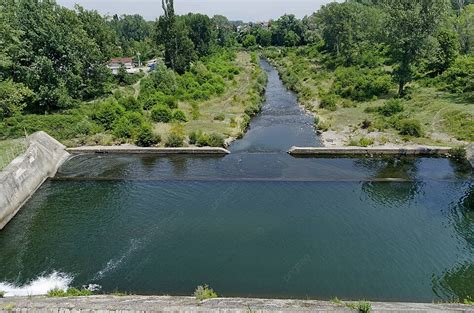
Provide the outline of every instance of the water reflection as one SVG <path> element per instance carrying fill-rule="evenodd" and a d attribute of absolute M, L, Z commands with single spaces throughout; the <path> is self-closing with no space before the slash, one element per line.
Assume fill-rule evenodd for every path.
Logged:
<path fill-rule="evenodd" d="M 474 260 L 470 259 L 457 264 L 452 268 L 448 269 L 439 277 L 433 277 L 433 292 L 442 298 L 449 298 L 455 301 L 462 301 L 466 299 L 474 300 Z M 459 236 L 467 243 L 466 250 L 466 255 L 470 255 L 474 249 L 474 185 L 471 185 L 466 188 L 466 194 L 454 208 L 449 212 L 452 223 Z"/>

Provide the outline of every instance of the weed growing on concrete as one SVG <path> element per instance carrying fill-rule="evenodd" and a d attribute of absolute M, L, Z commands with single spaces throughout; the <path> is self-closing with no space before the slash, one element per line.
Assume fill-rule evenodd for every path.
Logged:
<path fill-rule="evenodd" d="M 216 292 L 211 288 L 210 289 L 208 285 L 203 285 L 205 286 L 198 286 L 195 291 L 194 294 L 197 300 L 202 301 L 208 299 L 217 298 L 218 296 Z"/>
<path fill-rule="evenodd" d="M 56 288 L 49 291 L 48 290 L 47 296 L 50 297 L 73 297 L 90 296 L 94 293 L 93 292 L 87 289 L 82 289 L 80 290 L 76 288 L 70 288 L 65 291 L 61 289 Z"/>

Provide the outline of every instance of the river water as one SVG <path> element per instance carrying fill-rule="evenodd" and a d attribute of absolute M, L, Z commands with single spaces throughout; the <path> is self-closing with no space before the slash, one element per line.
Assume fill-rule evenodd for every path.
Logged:
<path fill-rule="evenodd" d="M 64 164 L 55 178 L 46 182 L 0 235 L 0 290 L 7 290 L 7 295 L 43 293 L 53 287 L 99 285 L 104 293 L 116 290 L 138 294 L 190 295 L 197 285 L 208 284 L 222 296 L 284 297 L 327 299 L 334 297 L 349 299 L 420 301 L 446 300 L 474 296 L 474 186 L 470 169 L 455 164 L 446 159 L 424 158 L 349 159 L 331 158 L 293 158 L 285 152 L 292 146 L 319 146 L 320 142 L 313 129 L 313 119 L 298 107 L 295 96 L 284 88 L 275 70 L 263 60 L 261 65 L 270 75 L 263 112 L 253 120 L 245 137 L 231 145 L 231 155 L 224 157 L 88 155 L 74 157 Z"/>

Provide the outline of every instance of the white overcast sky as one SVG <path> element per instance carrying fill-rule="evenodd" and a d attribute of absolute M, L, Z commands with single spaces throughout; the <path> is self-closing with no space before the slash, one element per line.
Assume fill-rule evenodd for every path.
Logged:
<path fill-rule="evenodd" d="M 294 14 L 301 18 L 306 15 L 310 15 L 322 5 L 333 1 L 331 0 L 175 0 L 175 6 L 177 13 L 184 14 L 189 12 L 202 13 L 211 16 L 217 14 L 225 15 L 231 20 L 256 21 L 265 21 L 271 19 L 275 19 L 286 13 Z M 161 0 L 57 0 L 57 3 L 72 8 L 76 2 L 87 9 L 94 9 L 103 14 L 139 14 L 148 20 L 153 20 L 162 14 L 161 4 Z"/>

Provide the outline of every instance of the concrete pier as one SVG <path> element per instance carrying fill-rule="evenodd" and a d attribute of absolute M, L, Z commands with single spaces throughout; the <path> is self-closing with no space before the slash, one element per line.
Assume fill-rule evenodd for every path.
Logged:
<path fill-rule="evenodd" d="M 105 313 L 114 312 L 187 312 L 191 313 L 200 312 L 218 312 L 237 313 L 260 312 L 359 312 L 349 307 L 357 308 L 357 302 L 342 302 L 336 303 L 325 301 L 303 300 L 250 299 L 246 298 L 220 298 L 205 300 L 201 302 L 192 297 L 150 296 L 92 296 L 90 297 L 62 298 L 32 297 L 16 298 L 8 298 L 0 299 L 0 313 L 19 312 L 23 313 L 36 312 L 101 312 Z M 458 304 L 410 303 L 371 302 L 372 312 L 474 312 L 474 306 Z"/>
<path fill-rule="evenodd" d="M 296 156 L 339 156 L 337 157 L 346 156 L 381 156 L 385 155 L 390 156 L 437 156 L 446 157 L 450 155 L 451 148 L 447 147 L 431 147 L 428 146 L 424 147 L 398 147 L 394 148 L 388 147 L 293 147 L 287 152 L 291 155 Z"/>
<path fill-rule="evenodd" d="M 231 153 L 227 149 L 215 147 L 204 147 L 168 148 L 157 148 L 149 147 L 151 148 L 133 146 L 131 145 L 125 145 L 121 146 L 93 146 L 74 148 L 70 148 L 66 150 L 71 154 L 85 154 L 89 153 L 108 154 L 145 154 L 168 155 L 184 154 L 207 155 L 226 155 Z"/>
<path fill-rule="evenodd" d="M 28 137 L 27 140 L 29 145 L 26 152 L 12 161 L 9 165 L 0 172 L 0 231 L 12 219 L 23 205 L 43 183 L 49 177 L 53 177 L 56 173 L 59 167 L 69 156 L 62 144 L 44 132 L 37 132 Z"/>

